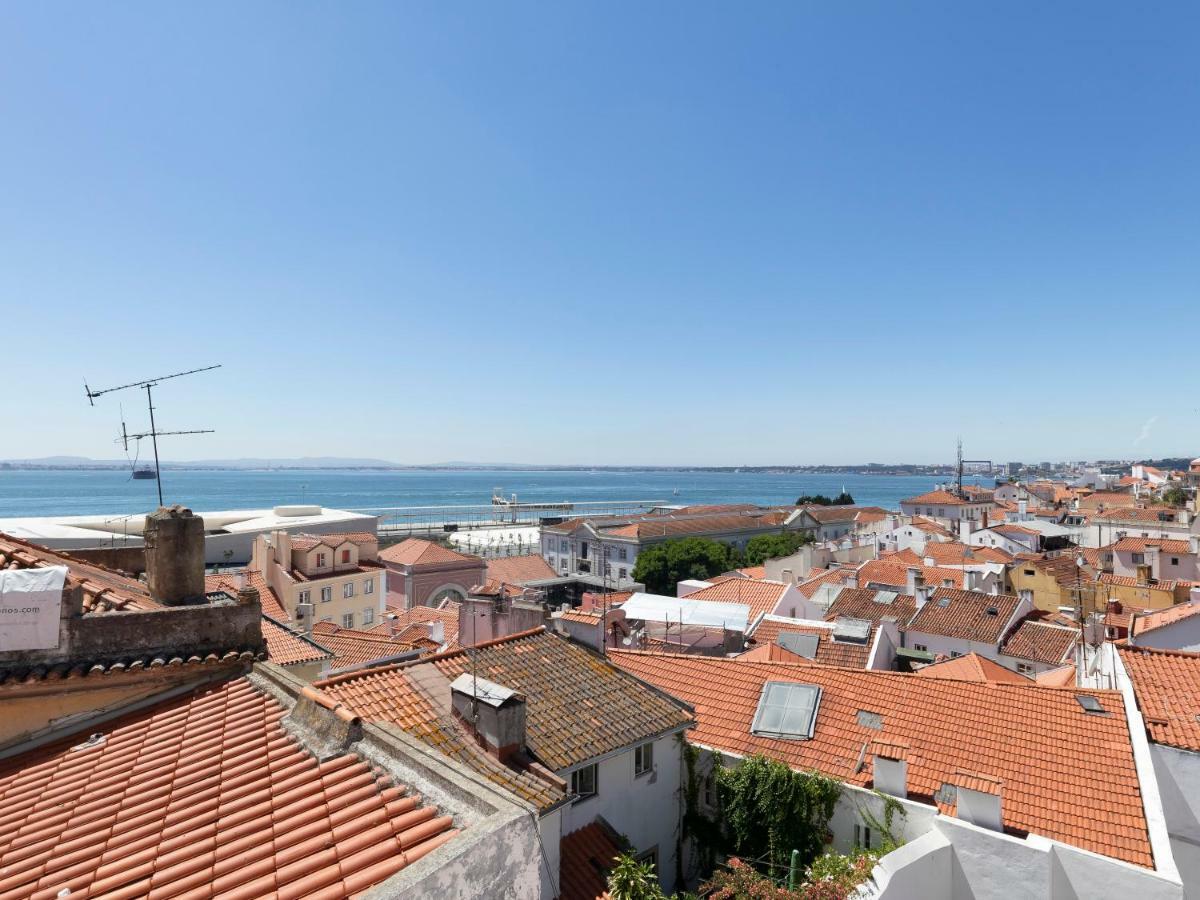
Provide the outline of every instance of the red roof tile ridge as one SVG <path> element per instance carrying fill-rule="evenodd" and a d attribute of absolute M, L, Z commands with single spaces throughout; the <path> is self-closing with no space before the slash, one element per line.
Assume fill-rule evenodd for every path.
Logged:
<path fill-rule="evenodd" d="M 416 665 L 441 661 L 463 655 L 472 650 L 482 649 L 530 637 L 547 631 L 544 625 L 532 629 L 496 638 L 473 645 L 459 647 L 419 659 L 396 663 L 392 663 L 341 674 L 314 682 L 312 686 L 317 688 L 345 683 L 366 676 L 390 670 L 396 670 Z"/>

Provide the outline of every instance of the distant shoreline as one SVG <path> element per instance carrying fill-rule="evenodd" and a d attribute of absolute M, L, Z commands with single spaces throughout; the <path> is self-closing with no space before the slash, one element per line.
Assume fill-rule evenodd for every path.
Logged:
<path fill-rule="evenodd" d="M 490 465 L 440 465 L 378 466 L 334 465 L 318 466 L 292 465 L 286 466 L 260 465 L 181 464 L 161 463 L 162 471 L 281 472 L 331 472 L 342 471 L 365 472 L 462 472 L 479 471 L 502 472 L 594 472 L 602 473 L 671 472 L 697 473 L 786 474 L 911 476 L 946 476 L 954 474 L 952 467 L 892 466 L 841 467 L 837 466 L 596 466 L 574 465 L 520 466 Z M 130 468 L 127 463 L 98 463 L 65 465 L 22 463 L 0 463 L 0 471 L 48 471 L 69 472 L 122 471 Z"/>

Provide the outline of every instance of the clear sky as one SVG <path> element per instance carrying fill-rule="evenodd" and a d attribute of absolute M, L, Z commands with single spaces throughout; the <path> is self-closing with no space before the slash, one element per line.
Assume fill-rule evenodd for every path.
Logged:
<path fill-rule="evenodd" d="M 160 428 L 216 427 L 218 434 L 163 443 L 167 459 L 342 454 L 417 463 L 456 460 L 614 464 L 743 464 L 950 460 L 960 433 L 969 458 L 1050 459 L 1200 454 L 1200 5 L 1193 3 L 603 3 L 7 3 L 0 5 L 0 367 L 5 379 L 0 458 L 66 454 L 113 458 L 120 394 L 87 407 L 82 390 L 220 361 L 224 369 L 161 387 Z M 123 398 L 130 426 L 145 427 L 144 402 Z"/>

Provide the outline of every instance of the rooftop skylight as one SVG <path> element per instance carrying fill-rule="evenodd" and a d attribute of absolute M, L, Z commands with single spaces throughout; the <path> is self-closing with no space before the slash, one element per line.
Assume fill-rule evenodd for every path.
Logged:
<path fill-rule="evenodd" d="M 812 737 L 822 689 L 816 685 L 785 682 L 766 682 L 764 686 L 759 705 L 751 726 L 751 734 L 791 740 L 806 740 Z"/>

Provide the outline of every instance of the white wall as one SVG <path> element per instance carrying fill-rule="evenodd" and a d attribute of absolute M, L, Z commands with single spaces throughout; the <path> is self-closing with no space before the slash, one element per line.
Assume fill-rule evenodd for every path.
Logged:
<path fill-rule="evenodd" d="M 673 890 L 676 867 L 677 835 L 681 820 L 682 750 L 674 734 L 654 740 L 653 771 L 637 778 L 634 774 L 634 753 L 632 748 L 602 760 L 599 765 L 597 796 L 568 805 L 563 811 L 562 834 L 566 835 L 590 823 L 600 815 L 619 833 L 625 836 L 637 851 L 643 852 L 657 846 L 660 878 L 665 890 Z M 569 782 L 571 769 L 557 773 Z"/>
<path fill-rule="evenodd" d="M 1200 613 L 1168 625 L 1129 638 L 1129 644 L 1139 646 L 1171 650 L 1200 651 Z"/>
<path fill-rule="evenodd" d="M 1150 750 L 1173 854 L 1188 898 L 1200 898 L 1200 754 L 1152 744 Z"/>

